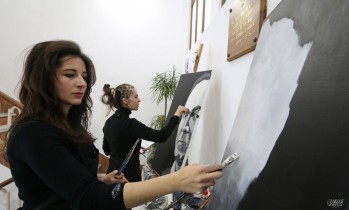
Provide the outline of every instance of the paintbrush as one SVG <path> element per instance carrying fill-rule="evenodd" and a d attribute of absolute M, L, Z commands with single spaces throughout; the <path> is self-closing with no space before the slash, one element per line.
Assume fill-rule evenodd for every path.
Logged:
<path fill-rule="evenodd" d="M 139 142 L 140 140 L 140 138 L 138 138 L 137 141 L 136 141 L 131 149 L 123 162 L 118 170 L 118 171 L 115 176 L 117 176 L 121 175 L 122 171 L 124 170 L 130 159 L 135 149 L 135 148 Z"/>

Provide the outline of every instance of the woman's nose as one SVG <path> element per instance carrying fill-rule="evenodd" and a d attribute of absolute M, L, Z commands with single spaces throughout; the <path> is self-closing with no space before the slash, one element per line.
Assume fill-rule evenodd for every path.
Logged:
<path fill-rule="evenodd" d="M 78 79 L 77 85 L 80 87 L 85 87 L 87 84 L 84 78 L 85 77 L 80 76 Z"/>

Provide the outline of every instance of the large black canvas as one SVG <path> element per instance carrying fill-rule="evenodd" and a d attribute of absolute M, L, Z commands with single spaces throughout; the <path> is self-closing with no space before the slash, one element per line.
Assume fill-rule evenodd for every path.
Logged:
<path fill-rule="evenodd" d="M 289 104 L 289 113 L 275 142 L 271 142 L 272 149 L 260 173 L 248 183 L 247 189 L 242 190 L 240 186 L 245 184 L 243 169 L 249 165 L 253 165 L 262 157 L 254 156 L 254 152 L 242 152 L 238 161 L 232 166 L 225 169 L 223 179 L 218 181 L 213 191 L 208 210 L 229 210 L 233 209 L 246 210 L 298 210 L 349 209 L 349 120 L 348 114 L 349 106 L 349 1 L 345 0 L 334 1 L 320 0 L 283 0 L 267 18 L 263 28 L 268 24 L 273 25 L 283 21 L 292 21 L 299 40 L 300 49 L 310 42 L 311 47 L 300 72 L 296 87 Z M 245 109 L 253 101 L 257 101 L 259 106 L 265 105 L 266 109 L 271 107 L 270 103 L 277 104 L 277 101 L 260 101 L 252 96 L 259 90 L 254 88 L 256 82 L 263 83 L 271 77 L 263 77 L 258 70 L 259 62 L 266 62 L 258 59 L 263 51 L 261 46 L 265 40 L 259 39 L 253 61 L 254 71 L 250 71 L 236 119 L 232 131 L 223 159 L 233 152 L 240 152 L 241 144 L 249 144 L 240 137 L 248 137 L 248 127 L 260 127 L 262 131 L 267 122 L 251 121 L 245 116 L 254 114 L 251 109 Z M 244 145 L 244 148 L 252 148 L 256 150 L 262 150 L 266 145 L 256 139 L 256 144 Z M 285 64 L 271 56 L 271 62 L 276 66 Z M 278 113 L 270 112 L 269 120 L 277 119 Z M 287 53 L 289 49 L 285 48 L 278 51 L 281 57 Z M 246 135 L 242 135 L 240 128 L 245 128 Z M 242 163 L 243 158 L 254 160 Z M 282 83 L 273 88 L 283 88 Z M 272 39 L 274 34 L 266 35 Z M 290 42 L 285 36 L 284 42 Z M 293 59 L 291 55 L 286 59 Z"/>

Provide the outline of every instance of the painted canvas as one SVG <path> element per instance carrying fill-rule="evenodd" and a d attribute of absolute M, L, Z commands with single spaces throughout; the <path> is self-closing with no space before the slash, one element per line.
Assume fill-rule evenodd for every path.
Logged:
<path fill-rule="evenodd" d="M 173 101 L 169 110 L 168 116 L 173 116 L 174 113 L 179 105 L 185 105 L 190 111 L 187 115 L 183 116 L 178 127 L 176 129 L 165 143 L 159 144 L 151 164 L 154 170 L 161 174 L 166 174 L 171 172 L 171 168 L 175 166 L 177 162 L 177 168 L 181 166 L 185 153 L 190 141 L 188 140 L 191 138 L 195 123 L 197 121 L 201 108 L 201 104 L 205 96 L 205 88 L 207 88 L 211 75 L 211 70 L 207 71 L 203 71 L 194 73 L 182 74 L 179 81 Z M 182 150 L 175 149 L 176 139 L 178 139 L 177 144 L 178 148 L 182 147 Z M 177 161 L 174 160 L 177 155 Z"/>
<path fill-rule="evenodd" d="M 214 210 L 245 210 L 255 209 L 278 210 L 349 209 L 349 152 L 349 119 L 348 115 L 349 105 L 349 38 L 349 1 L 301 0 L 283 0 L 267 18 L 263 25 L 246 84 L 223 159 L 236 151 L 241 157 L 234 163 L 225 169 L 223 179 L 219 180 L 211 192 L 211 196 L 207 209 Z"/>
<path fill-rule="evenodd" d="M 187 164 L 188 157 L 187 152 L 189 145 L 193 145 L 192 137 L 196 133 L 197 122 L 201 120 L 202 109 L 202 105 L 204 101 L 208 86 L 211 75 L 209 72 L 200 76 L 196 81 L 192 89 L 185 105 L 189 110 L 181 119 L 178 129 L 175 142 L 174 155 L 174 162 L 170 172 L 175 172 Z M 191 207 L 200 207 L 203 201 L 201 198 L 188 194 L 186 197 L 175 204 L 174 209 L 185 209 L 189 210 L 194 208 Z M 173 194 L 173 200 L 175 201 L 182 197 L 183 193 L 179 192 Z"/>

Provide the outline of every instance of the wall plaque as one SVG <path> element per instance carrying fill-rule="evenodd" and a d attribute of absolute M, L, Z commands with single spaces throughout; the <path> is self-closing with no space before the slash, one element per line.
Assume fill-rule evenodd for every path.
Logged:
<path fill-rule="evenodd" d="M 236 0 L 233 6 L 230 10 L 229 21 L 229 28 L 228 45 L 227 60 L 231 61 L 255 49 L 261 27 L 264 20 L 266 16 L 266 0 Z"/>

